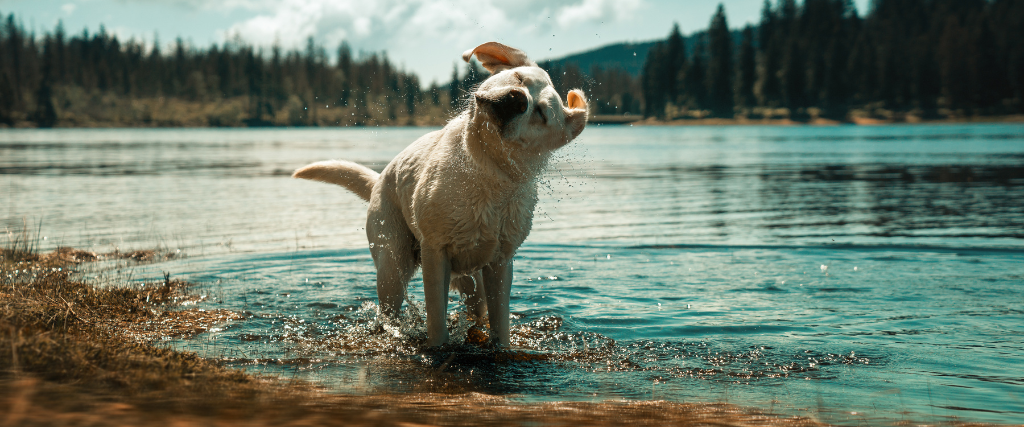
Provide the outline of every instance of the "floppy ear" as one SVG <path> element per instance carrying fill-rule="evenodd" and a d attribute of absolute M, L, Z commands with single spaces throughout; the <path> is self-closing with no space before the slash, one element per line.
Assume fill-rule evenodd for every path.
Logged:
<path fill-rule="evenodd" d="M 469 62 L 472 56 L 475 54 L 484 67 L 493 75 L 501 71 L 521 66 L 536 66 L 536 64 L 528 58 L 524 52 L 497 42 L 487 42 L 463 53 L 462 57 L 464 61 Z"/>

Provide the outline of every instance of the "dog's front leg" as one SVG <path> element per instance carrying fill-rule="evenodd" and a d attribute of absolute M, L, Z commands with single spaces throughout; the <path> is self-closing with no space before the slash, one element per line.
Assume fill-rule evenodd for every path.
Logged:
<path fill-rule="evenodd" d="M 487 301 L 488 316 L 490 324 L 492 343 L 499 347 L 506 347 L 510 346 L 509 305 L 513 266 L 512 260 L 501 262 L 495 262 L 483 267 L 483 276 L 485 296 Z"/>
<path fill-rule="evenodd" d="M 448 341 L 447 318 L 447 308 L 451 268 L 450 260 L 442 250 L 431 248 L 421 248 L 423 284 L 425 295 L 425 299 L 428 335 L 427 346 L 431 347 L 443 345 Z"/>

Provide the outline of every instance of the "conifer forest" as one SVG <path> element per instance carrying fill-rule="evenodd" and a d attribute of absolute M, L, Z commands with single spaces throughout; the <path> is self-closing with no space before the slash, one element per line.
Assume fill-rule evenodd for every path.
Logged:
<path fill-rule="evenodd" d="M 765 0 L 758 24 L 730 30 L 725 9 L 720 6 L 706 28 L 682 30 L 677 26 L 650 47 L 639 75 L 616 66 L 614 57 L 585 71 L 570 63 L 543 62 L 560 93 L 582 87 L 592 100 L 593 115 L 640 115 L 658 120 L 701 118 L 784 118 L 799 121 L 818 117 L 847 122 L 855 118 L 900 119 L 938 119 L 1017 115 L 1024 113 L 1024 0 L 874 0 L 867 11 L 856 11 L 852 0 Z M 384 53 L 355 52 L 346 42 L 330 51 L 310 38 L 304 49 L 262 48 L 237 39 L 205 47 L 192 46 L 180 38 L 165 46 L 159 41 L 120 40 L 103 29 L 67 34 L 61 24 L 42 35 L 27 31 L 16 16 L 7 14 L 0 23 L 0 127 L 153 126 L 329 126 L 440 125 L 453 115 L 487 72 L 472 64 L 455 65 L 449 82 L 425 84 L 415 74 L 395 66 Z"/>

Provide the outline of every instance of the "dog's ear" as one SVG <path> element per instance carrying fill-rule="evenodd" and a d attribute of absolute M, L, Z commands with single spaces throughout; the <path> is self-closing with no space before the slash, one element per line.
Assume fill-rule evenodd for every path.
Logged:
<path fill-rule="evenodd" d="M 474 53 L 485 69 L 487 69 L 491 74 L 495 74 L 501 71 L 522 66 L 536 66 L 536 64 L 528 58 L 524 52 L 497 42 L 487 42 L 463 53 L 462 57 L 464 61 L 469 62 Z"/>
<path fill-rule="evenodd" d="M 576 89 L 569 92 L 567 96 L 567 105 L 569 109 L 587 109 L 587 103 L 585 98 L 581 90 Z"/>
<path fill-rule="evenodd" d="M 575 139 L 582 131 L 586 125 L 588 120 L 588 103 L 582 90 L 576 89 L 569 92 L 567 96 L 566 120 L 566 124 L 570 131 L 570 139 Z"/>

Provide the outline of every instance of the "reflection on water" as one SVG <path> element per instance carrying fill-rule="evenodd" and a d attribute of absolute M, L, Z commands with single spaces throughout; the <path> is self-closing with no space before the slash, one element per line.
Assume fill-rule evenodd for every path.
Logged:
<path fill-rule="evenodd" d="M 164 272 L 203 283 L 209 308 L 228 308 L 247 317 L 191 339 L 168 342 L 246 369 L 314 380 L 346 392 L 419 391 L 496 393 L 528 400 L 665 399 L 683 401 L 726 401 L 842 423 L 959 419 L 1019 423 L 1024 421 L 1024 381 L 1017 367 L 1023 355 L 1024 284 L 1024 126 L 975 125 L 963 126 L 665 128 L 593 127 L 557 157 L 544 181 L 534 232 L 517 257 L 512 300 L 515 352 L 501 354 L 469 344 L 432 352 L 422 350 L 421 283 L 412 282 L 404 325 L 398 328 L 376 322 L 374 272 L 362 230 L 366 203 L 336 187 L 287 179 L 290 170 L 314 160 L 345 158 L 380 168 L 424 129 L 347 130 L 142 130 L 0 131 L 0 200 L 4 227 L 39 226 L 44 249 L 66 244 L 101 251 L 159 247 L 187 254 L 169 262 L 137 266 L 125 280 L 161 279 Z M 452 336 L 476 336 L 458 305 L 451 305 Z"/>
<path fill-rule="evenodd" d="M 1019 247 L 1024 225 L 1020 202 L 1024 191 L 1024 127 L 999 125 L 811 128 L 672 128 L 592 127 L 583 138 L 560 152 L 543 184 L 543 201 L 530 241 L 550 243 L 617 241 L 630 244 L 914 244 L 991 247 Z M 196 247 L 202 250 L 276 251 L 288 243 L 293 248 L 360 248 L 366 244 L 361 228 L 365 204 L 337 188 L 284 179 L 298 166 L 324 158 L 348 158 L 380 169 L 424 129 L 378 130 L 73 130 L 0 132 L 0 185 L 5 191 L 4 226 L 16 226 L 26 219 L 41 223 L 51 247 L 63 242 L 101 247 Z"/>

